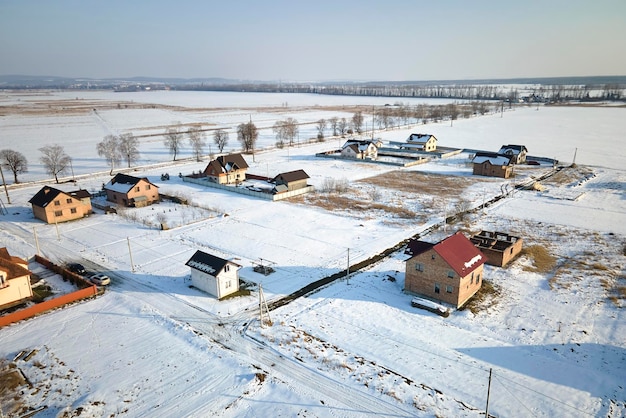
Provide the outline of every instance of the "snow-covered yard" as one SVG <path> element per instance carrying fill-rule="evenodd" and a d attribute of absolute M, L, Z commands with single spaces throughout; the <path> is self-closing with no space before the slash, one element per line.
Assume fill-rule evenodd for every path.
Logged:
<path fill-rule="evenodd" d="M 545 248 L 555 262 L 544 271 L 529 251 L 505 269 L 486 267 L 485 278 L 495 289 L 476 305 L 445 318 L 411 307 L 411 296 L 403 293 L 405 255 L 400 251 L 374 265 L 270 313 L 273 326 L 259 327 L 257 284 L 261 284 L 268 302 L 346 268 L 349 248 L 350 264 L 364 260 L 441 221 L 461 198 L 476 206 L 503 191 L 505 180 L 473 177 L 463 154 L 399 171 L 414 181 L 434 176 L 427 193 L 371 180 L 399 170 L 395 167 L 317 158 L 313 154 L 335 147 L 339 139 L 245 156 L 253 172 L 261 174 L 304 169 L 318 190 L 330 178 L 347 181 L 347 195 L 355 202 L 376 200 L 382 205 L 370 209 L 328 208 L 305 199 L 271 202 L 182 182 L 178 175 L 161 182 L 160 173 L 190 173 L 204 168 L 208 162 L 180 161 L 167 167 L 138 167 L 134 174 L 148 177 L 163 193 L 188 198 L 191 212 L 183 215 L 182 205 L 165 202 L 123 214 L 96 214 L 82 220 L 58 225 L 60 241 L 54 225 L 45 225 L 33 219 L 28 201 L 42 184 L 11 186 L 7 215 L 0 216 L 0 243 L 16 256 L 29 257 L 36 253 L 33 228 L 37 233 L 43 255 L 59 262 L 77 261 L 109 273 L 113 281 L 105 295 L 0 330 L 0 357 L 8 363 L 22 350 L 38 350 L 28 361 L 15 361 L 33 386 L 20 385 L 12 401 L 0 402 L 6 416 L 17 403 L 32 407 L 48 406 L 36 416 L 426 416 L 483 416 L 490 368 L 492 377 L 489 413 L 495 416 L 623 416 L 626 412 L 626 347 L 624 246 L 626 241 L 625 159 L 619 144 L 626 125 L 623 108 L 527 108 L 445 124 L 431 124 L 377 133 L 384 141 L 403 140 L 414 131 L 434 133 L 442 145 L 495 150 L 505 143 L 524 143 L 533 154 L 571 162 L 576 146 L 579 169 L 570 169 L 571 179 L 543 183 L 546 191 L 522 191 L 421 238 L 434 243 L 454 231 L 500 230 L 524 237 L 526 248 Z M 313 122 L 330 114 L 314 105 L 363 103 L 364 99 L 306 95 L 204 94 L 162 92 L 121 95 L 101 92 L 52 92 L 55 99 L 77 94 L 89 100 L 121 100 L 182 106 L 157 115 L 163 109 L 106 109 L 79 121 L 60 116 L 3 116 L 0 148 L 10 147 L 24 134 L 30 146 L 21 150 L 32 163 L 32 171 L 19 177 L 24 182 L 46 178 L 38 164 L 36 148 L 57 141 L 72 150 L 77 184 L 65 183 L 58 188 L 98 190 L 109 177 L 106 164 L 95 155 L 95 144 L 105 135 L 144 128 L 155 133 L 174 120 L 209 118 L 214 125 L 231 127 L 254 114 L 268 127 L 286 115 Z M 189 286 L 189 269 L 184 264 L 198 248 L 236 261 L 253 294 L 219 302 Z M 158 137 L 141 140 L 142 163 L 164 163 L 170 158 Z M 252 271 L 261 259 L 276 271 L 267 277 Z M 514 181 L 543 173 L 548 167 L 524 169 Z M 1 104 L 32 100 L 3 92 Z M 260 136 L 261 149 L 274 143 L 269 129 Z M 389 208 L 413 210 L 414 217 L 400 217 Z M 35 135 L 33 117 L 46 135 Z M 457 188 L 436 179 L 450 177 Z M 163 219 L 171 224 L 167 231 L 158 227 Z"/>

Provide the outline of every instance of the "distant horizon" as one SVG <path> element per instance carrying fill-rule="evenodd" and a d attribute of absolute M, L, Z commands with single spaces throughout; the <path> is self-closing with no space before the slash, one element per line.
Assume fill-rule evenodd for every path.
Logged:
<path fill-rule="evenodd" d="M 0 2 L 0 57 L 0 74 L 70 74 L 96 79 L 117 79 L 130 77 L 122 74 L 159 74 L 158 78 L 204 78 L 203 74 L 237 80 L 287 80 L 295 82 L 341 80 L 390 80 L 500 80 L 526 78 L 585 77 L 589 74 L 626 74 L 626 32 L 626 3 L 622 0 L 567 0 L 504 2 L 495 0 L 430 2 L 423 0 L 360 1 L 356 0 L 301 2 L 283 0 L 222 2 L 145 0 L 96 2 L 24 0 Z"/>

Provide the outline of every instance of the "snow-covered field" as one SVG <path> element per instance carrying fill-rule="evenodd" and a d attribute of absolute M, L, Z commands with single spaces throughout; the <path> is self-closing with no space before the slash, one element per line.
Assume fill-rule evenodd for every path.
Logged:
<path fill-rule="evenodd" d="M 109 179 L 106 163 L 95 153 L 95 143 L 109 133 L 156 134 L 141 139 L 141 166 L 133 174 L 149 177 L 164 193 L 184 195 L 204 210 L 184 215 L 164 202 L 135 217 L 98 213 L 84 220 L 59 225 L 60 241 L 54 227 L 34 220 L 28 202 L 42 183 L 11 185 L 7 215 L 0 216 L 0 243 L 16 256 L 29 257 L 36 253 L 33 228 L 37 230 L 42 254 L 58 262 L 77 261 L 109 273 L 113 281 L 106 295 L 0 330 L 0 358 L 10 361 L 20 350 L 39 350 L 29 361 L 16 362 L 33 386 L 20 388 L 13 401 L 32 407 L 48 406 L 36 416 L 198 416 L 400 416 L 483 417 L 490 369 L 492 373 L 489 413 L 499 417 L 616 416 L 626 415 L 626 351 L 624 246 L 626 241 L 625 156 L 620 138 L 626 129 L 625 108 L 524 107 L 494 115 L 416 126 L 377 133 L 384 141 L 402 141 L 412 132 L 433 133 L 443 146 L 496 150 L 503 144 L 525 144 L 531 154 L 571 162 L 576 148 L 576 164 L 587 166 L 565 182 L 546 183 L 546 192 L 520 192 L 423 239 L 435 242 L 454 231 L 501 230 L 524 237 L 526 246 L 543 246 L 556 258 L 550 271 L 534 271 L 532 256 L 523 256 L 506 269 L 487 267 L 484 276 L 500 291 L 473 311 L 459 311 L 446 318 L 410 307 L 411 296 L 403 293 L 405 255 L 398 253 L 361 272 L 271 312 L 272 327 L 259 328 L 257 283 L 262 283 L 268 302 L 346 267 L 348 247 L 351 264 L 367 258 L 427 228 L 444 217 L 436 188 L 426 197 L 383 187 L 380 199 L 391 205 L 411 205 L 429 215 L 402 220 L 387 212 L 331 211 L 298 202 L 268 202 L 182 182 L 176 174 L 201 170 L 209 160 L 151 167 L 171 159 L 157 134 L 174 121 L 201 123 L 231 130 L 229 149 L 238 149 L 233 126 L 251 119 L 262 129 L 258 143 L 263 150 L 247 160 L 253 173 L 264 175 L 304 168 L 318 188 L 327 178 L 346 179 L 355 195 L 371 186 L 359 181 L 391 171 L 394 167 L 316 158 L 314 153 L 339 146 L 341 139 L 279 150 L 269 149 L 275 140 L 270 128 L 276 120 L 291 116 L 304 123 L 334 116 L 351 117 L 340 106 L 394 103 L 391 99 L 307 95 L 169 92 L 123 93 L 91 92 L 32 92 L 28 95 L 1 92 L 0 106 L 60 100 L 119 101 L 170 106 L 141 109 L 105 109 L 72 115 L 10 114 L 0 117 L 0 149 L 11 148 L 26 154 L 31 169 L 18 177 L 22 183 L 48 178 L 38 162 L 38 148 L 51 143 L 63 144 L 74 161 L 73 168 L 79 187 L 94 191 Z M 197 249 L 210 251 L 241 263 L 240 276 L 250 284 L 251 295 L 218 302 L 189 286 L 189 269 L 183 265 Z M 407 169 L 473 180 L 464 155 Z M 460 195 L 477 206 L 486 198 L 499 194 L 504 181 L 490 179 L 465 186 Z M 186 224 L 163 232 L 145 221 L 155 210 Z M 276 272 L 266 277 L 251 270 L 259 258 L 271 263 Z M 299 129 L 302 140 L 316 136 L 312 123 Z M 523 172 L 525 177 L 544 172 L 542 167 Z M 160 181 L 162 172 L 170 172 L 171 181 Z M 0 403 L 5 416 L 12 404 Z M 57 187 L 76 189 L 70 182 Z M 421 204 L 435 201 L 428 211 Z"/>

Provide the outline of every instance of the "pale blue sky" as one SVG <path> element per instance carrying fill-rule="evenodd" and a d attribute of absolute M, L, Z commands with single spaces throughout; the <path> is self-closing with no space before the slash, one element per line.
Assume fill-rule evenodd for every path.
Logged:
<path fill-rule="evenodd" d="M 334 80 L 429 80 L 603 75 L 626 75 L 626 0 L 497 0 L 431 0 L 259 1 L 71 0 L 0 0 L 0 74 L 42 75 L 98 78 L 144 76 L 163 77 L 218 77 L 255 80 L 315 81 Z"/>

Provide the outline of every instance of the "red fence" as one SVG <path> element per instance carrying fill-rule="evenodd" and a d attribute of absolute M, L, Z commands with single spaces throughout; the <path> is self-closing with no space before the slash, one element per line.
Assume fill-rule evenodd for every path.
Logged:
<path fill-rule="evenodd" d="M 19 321 L 33 317 L 42 313 L 62 306 L 78 300 L 94 296 L 98 294 L 98 290 L 96 286 L 86 281 L 80 276 L 66 270 L 62 267 L 58 266 L 46 259 L 36 255 L 36 261 L 57 273 L 62 275 L 64 279 L 68 280 L 80 288 L 80 290 L 51 299 L 0 317 L 0 328 Z"/>

